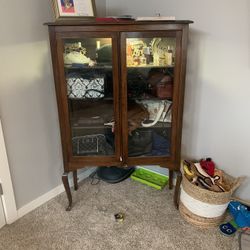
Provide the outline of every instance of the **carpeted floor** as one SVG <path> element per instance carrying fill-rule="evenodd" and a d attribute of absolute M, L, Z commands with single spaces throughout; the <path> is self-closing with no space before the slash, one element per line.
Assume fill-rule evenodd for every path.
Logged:
<path fill-rule="evenodd" d="M 77 192 L 73 191 L 73 201 L 75 202 L 71 212 L 66 212 L 65 209 L 67 203 L 66 194 L 62 194 L 20 219 L 12 225 L 8 225 L 0 230 L 0 250 L 11 250 L 22 249 L 29 250 L 38 249 L 45 250 L 49 249 L 96 250 L 162 250 L 174 249 L 179 250 L 207 250 L 228 250 L 232 248 L 233 243 L 233 239 L 221 235 L 216 228 L 207 230 L 197 228 L 184 221 L 177 210 L 175 210 L 172 200 L 173 196 L 173 191 L 165 190 L 159 191 L 129 179 L 123 182 L 116 184 L 109 184 L 101 182 L 97 185 L 92 185 L 89 178 L 80 183 L 80 187 Z M 126 216 L 124 222 L 116 222 L 114 218 L 114 213 L 123 212 Z"/>

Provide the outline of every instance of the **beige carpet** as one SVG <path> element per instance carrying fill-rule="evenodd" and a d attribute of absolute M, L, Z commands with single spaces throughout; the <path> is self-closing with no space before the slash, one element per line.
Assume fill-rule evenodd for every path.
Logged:
<path fill-rule="evenodd" d="M 67 203 L 66 194 L 64 193 L 57 197 L 20 219 L 12 225 L 5 226 L 0 232 L 0 250 L 31 249 L 71 249 L 76 250 L 80 249 L 97 250 L 131 250 L 135 249 L 144 250 L 168 250 L 173 249 L 184 250 L 188 249 L 201 250 L 205 249 L 214 250 L 227 250 L 232 249 L 233 239 L 221 235 L 217 229 L 202 230 L 192 226 L 183 220 L 178 211 L 174 208 L 172 200 L 173 192 L 167 189 L 159 191 L 131 180 L 127 180 L 118 184 L 109 184 L 102 182 L 95 186 L 90 184 L 90 179 L 86 179 L 80 185 L 78 192 L 73 191 L 73 201 L 75 202 L 71 212 L 66 212 L 65 209 Z M 115 222 L 114 213 L 121 212 L 125 213 L 126 217 L 124 222 Z"/>

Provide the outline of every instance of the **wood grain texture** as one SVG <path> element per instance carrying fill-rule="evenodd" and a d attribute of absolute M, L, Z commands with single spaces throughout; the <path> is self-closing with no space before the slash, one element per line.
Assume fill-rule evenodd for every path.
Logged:
<path fill-rule="evenodd" d="M 48 23 L 49 29 L 52 59 L 57 100 L 61 134 L 62 147 L 63 151 L 64 167 L 66 173 L 89 166 L 116 166 L 121 167 L 125 166 L 146 165 L 159 165 L 162 167 L 167 167 L 170 171 L 170 179 L 173 180 L 173 171 L 178 171 L 180 167 L 182 123 L 184 96 L 188 33 L 188 26 L 192 21 L 185 20 L 183 21 L 166 21 L 138 22 L 132 21 L 116 23 L 107 23 L 79 21 L 60 21 L 53 23 Z M 174 85 L 172 115 L 171 144 L 171 151 L 169 156 L 128 157 L 128 129 L 127 98 L 127 77 L 126 54 L 126 39 L 130 37 L 147 37 L 151 38 L 156 37 L 172 37 L 176 39 L 176 50 L 174 74 Z M 72 151 L 71 132 L 69 114 L 66 82 L 64 68 L 63 53 L 64 39 L 71 38 L 80 39 L 89 38 L 97 38 L 99 37 L 112 38 L 113 85 L 114 116 L 115 122 L 115 154 L 110 156 L 74 156 Z M 66 189 L 67 187 L 66 176 L 64 175 L 63 179 Z M 178 186 L 180 179 L 178 174 L 177 182 Z M 169 187 L 172 188 L 172 182 L 170 181 Z M 177 198 L 175 194 L 175 204 Z"/>

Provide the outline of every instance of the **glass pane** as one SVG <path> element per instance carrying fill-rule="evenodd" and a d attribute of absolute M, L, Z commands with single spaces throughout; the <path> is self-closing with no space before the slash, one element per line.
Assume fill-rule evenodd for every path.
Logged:
<path fill-rule="evenodd" d="M 173 92 L 175 55 L 176 45 L 176 37 L 160 37 L 152 38 L 126 38 L 126 45 L 127 80 L 128 106 L 128 156 L 169 156 L 171 151 L 171 113 Z"/>
<path fill-rule="evenodd" d="M 67 87 L 68 105 L 70 120 L 72 140 L 72 151 L 74 156 L 95 156 L 114 155 L 115 151 L 114 123 L 113 83 L 112 62 L 112 38 L 80 38 L 78 39 L 64 39 L 64 63 L 66 83 Z"/>

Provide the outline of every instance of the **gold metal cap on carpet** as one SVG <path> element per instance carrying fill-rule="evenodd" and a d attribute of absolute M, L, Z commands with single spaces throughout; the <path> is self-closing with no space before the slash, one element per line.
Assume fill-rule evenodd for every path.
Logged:
<path fill-rule="evenodd" d="M 122 213 L 118 213 L 114 215 L 116 221 L 119 222 L 123 222 L 125 217 L 126 216 Z"/>

